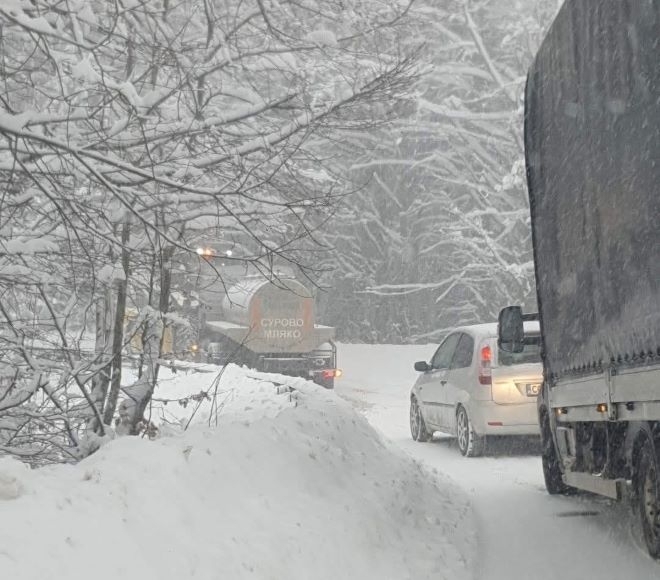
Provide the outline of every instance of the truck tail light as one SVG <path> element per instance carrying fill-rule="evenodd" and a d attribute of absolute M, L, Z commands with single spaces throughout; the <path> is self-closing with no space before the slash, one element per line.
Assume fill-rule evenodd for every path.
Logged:
<path fill-rule="evenodd" d="M 337 378 L 341 377 L 343 373 L 341 369 L 326 369 L 322 371 L 322 376 L 324 379 L 328 379 Z"/>
<path fill-rule="evenodd" d="M 479 370 L 479 383 L 482 385 L 491 385 L 492 383 L 491 363 L 492 359 L 492 350 L 489 345 L 485 345 L 480 349 Z"/>

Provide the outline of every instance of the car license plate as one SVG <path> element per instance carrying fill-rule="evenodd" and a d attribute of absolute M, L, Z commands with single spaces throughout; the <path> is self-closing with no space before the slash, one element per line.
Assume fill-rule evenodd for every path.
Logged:
<path fill-rule="evenodd" d="M 526 392 L 527 396 L 532 397 L 538 396 L 540 392 L 540 384 L 526 384 Z"/>

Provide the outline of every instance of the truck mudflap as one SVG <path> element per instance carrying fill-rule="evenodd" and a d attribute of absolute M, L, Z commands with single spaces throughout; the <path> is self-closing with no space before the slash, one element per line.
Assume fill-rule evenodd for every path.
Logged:
<path fill-rule="evenodd" d="M 562 478 L 565 484 L 571 487 L 597 494 L 619 501 L 623 499 L 627 488 L 627 481 L 624 479 L 606 479 L 599 475 L 580 472 L 565 472 Z"/>

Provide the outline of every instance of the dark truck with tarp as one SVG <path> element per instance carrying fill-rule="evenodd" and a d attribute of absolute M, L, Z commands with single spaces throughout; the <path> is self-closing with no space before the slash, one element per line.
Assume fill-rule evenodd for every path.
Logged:
<path fill-rule="evenodd" d="M 562 6 L 529 71 L 525 99 L 525 150 L 544 376 L 538 407 L 543 445 L 543 468 L 547 490 L 553 494 L 581 489 L 614 498 L 631 497 L 640 514 L 645 541 L 652 556 L 660 558 L 660 2 L 649 0 L 569 0 Z M 524 315 L 519 307 L 507 307 L 500 314 L 499 340 L 501 348 L 517 351 L 524 345 L 523 321 L 536 315 Z"/>

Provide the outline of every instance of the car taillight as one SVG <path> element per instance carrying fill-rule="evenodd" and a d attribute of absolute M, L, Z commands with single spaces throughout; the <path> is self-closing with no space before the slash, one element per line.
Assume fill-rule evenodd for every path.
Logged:
<path fill-rule="evenodd" d="M 324 379 L 328 379 L 337 378 L 341 377 L 343 373 L 341 369 L 326 369 L 322 371 L 322 376 Z"/>
<path fill-rule="evenodd" d="M 479 372 L 478 376 L 479 378 L 479 383 L 483 385 L 491 385 L 492 383 L 491 365 L 492 357 L 492 350 L 489 345 L 485 345 L 480 349 Z"/>

